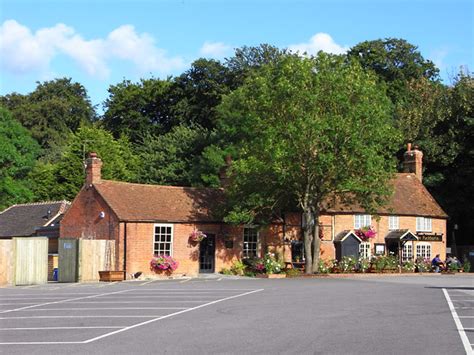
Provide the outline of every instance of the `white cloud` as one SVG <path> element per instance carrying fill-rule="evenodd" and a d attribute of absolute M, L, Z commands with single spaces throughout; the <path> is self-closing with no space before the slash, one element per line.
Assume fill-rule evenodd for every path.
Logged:
<path fill-rule="evenodd" d="M 346 52 L 349 48 L 340 45 L 335 42 L 329 34 L 323 33 L 318 33 L 310 38 L 309 42 L 290 45 L 288 47 L 289 50 L 293 52 L 298 52 L 301 54 L 306 53 L 310 55 L 314 55 L 321 51 L 334 54 L 342 54 Z"/>
<path fill-rule="evenodd" d="M 47 72 L 51 70 L 50 65 L 53 59 L 61 55 L 68 57 L 75 61 L 81 69 L 91 76 L 103 79 L 110 75 L 109 61 L 117 59 L 132 63 L 139 73 L 155 71 L 161 74 L 168 74 L 174 70 L 183 68 L 186 62 L 180 57 L 169 57 L 164 50 L 156 47 L 153 37 L 146 33 L 137 33 L 133 26 L 125 25 L 113 30 L 106 38 L 86 40 L 71 27 L 59 23 L 53 27 L 40 29 L 34 33 L 27 27 L 20 24 L 14 20 L 7 20 L 0 27 L 0 42 L 1 64 L 2 68 L 10 72 L 23 74 L 32 71 Z"/>
<path fill-rule="evenodd" d="M 221 42 L 212 42 L 206 41 L 203 45 L 200 50 L 200 54 L 204 56 L 215 58 L 221 58 L 228 54 L 232 47 Z"/>

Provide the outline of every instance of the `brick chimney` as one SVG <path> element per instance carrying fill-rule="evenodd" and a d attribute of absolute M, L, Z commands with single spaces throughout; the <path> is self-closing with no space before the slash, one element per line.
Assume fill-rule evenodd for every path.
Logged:
<path fill-rule="evenodd" d="M 414 149 L 412 149 L 412 144 L 408 142 L 407 147 L 407 151 L 404 153 L 403 172 L 408 173 L 414 173 L 418 179 L 422 182 L 422 163 L 423 153 L 418 148 L 415 144 Z"/>
<path fill-rule="evenodd" d="M 101 181 L 101 174 L 102 160 L 96 155 L 98 154 L 94 152 L 90 152 L 88 157 L 86 161 L 86 185 L 91 185 L 97 183 Z"/>
<path fill-rule="evenodd" d="M 228 154 L 225 158 L 225 165 L 221 168 L 219 172 L 219 176 L 221 187 L 225 188 L 229 186 L 230 180 L 229 182 L 228 170 L 230 167 L 232 163 L 232 157 L 229 155 Z"/>

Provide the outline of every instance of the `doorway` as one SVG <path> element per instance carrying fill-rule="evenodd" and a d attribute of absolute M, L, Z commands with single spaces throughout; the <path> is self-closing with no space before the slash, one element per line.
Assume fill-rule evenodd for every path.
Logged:
<path fill-rule="evenodd" d="M 215 273 L 215 234 L 205 234 L 208 236 L 200 242 L 199 251 L 199 273 Z"/>

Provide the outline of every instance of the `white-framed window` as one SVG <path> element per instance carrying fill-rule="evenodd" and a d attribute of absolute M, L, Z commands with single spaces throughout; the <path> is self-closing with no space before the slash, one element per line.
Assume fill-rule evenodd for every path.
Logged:
<path fill-rule="evenodd" d="M 361 242 L 359 245 L 359 256 L 362 258 L 366 259 L 370 258 L 371 254 L 371 246 L 369 242 Z"/>
<path fill-rule="evenodd" d="M 416 220 L 416 231 L 419 232 L 431 232 L 432 230 L 432 220 L 431 218 L 421 217 L 417 217 Z"/>
<path fill-rule="evenodd" d="M 416 246 L 416 254 L 417 258 L 420 257 L 421 257 L 424 259 L 431 259 L 431 244 L 424 242 L 418 242 Z"/>
<path fill-rule="evenodd" d="M 371 215 L 355 215 L 354 218 L 354 229 L 358 229 L 363 228 L 361 227 L 371 226 Z"/>
<path fill-rule="evenodd" d="M 407 242 L 403 245 L 402 254 L 402 261 L 406 261 L 414 259 L 413 258 L 413 243 L 411 242 Z"/>
<path fill-rule="evenodd" d="M 389 230 L 398 230 L 399 228 L 399 216 L 389 216 L 388 218 Z"/>
<path fill-rule="evenodd" d="M 246 258 L 257 257 L 258 251 L 258 240 L 259 238 L 258 233 L 258 229 L 254 227 L 245 227 L 244 229 L 243 240 L 243 258 Z"/>
<path fill-rule="evenodd" d="M 173 252 L 173 224 L 154 224 L 154 236 L 153 255 L 167 255 L 172 256 Z"/>

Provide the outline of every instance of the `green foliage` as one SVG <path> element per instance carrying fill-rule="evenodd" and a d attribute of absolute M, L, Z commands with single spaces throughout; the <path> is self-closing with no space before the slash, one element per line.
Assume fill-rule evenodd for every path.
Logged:
<path fill-rule="evenodd" d="M 407 272 L 414 272 L 416 268 L 416 265 L 414 261 L 409 260 L 404 262 L 403 262 L 401 266 L 402 271 Z"/>
<path fill-rule="evenodd" d="M 107 130 L 111 132 L 117 138 L 123 135 L 127 135 L 133 143 L 139 142 L 148 134 L 160 134 L 169 131 L 175 123 L 171 112 L 173 101 L 170 95 L 170 89 L 171 83 L 170 79 L 162 80 L 151 78 L 153 79 L 143 79 L 137 83 L 133 83 L 127 80 L 112 86 L 108 89 L 109 95 L 103 106 L 105 110 L 102 123 Z"/>
<path fill-rule="evenodd" d="M 233 275 L 236 275 L 243 276 L 246 269 L 246 265 L 240 260 L 238 260 L 234 262 L 231 267 L 230 270 Z"/>
<path fill-rule="evenodd" d="M 298 269 L 293 268 L 285 270 L 287 277 L 297 277 L 301 276 L 301 271 Z"/>
<path fill-rule="evenodd" d="M 156 136 L 149 134 L 144 137 L 142 142 L 136 149 L 140 157 L 141 161 L 138 172 L 138 179 L 142 182 L 156 184 L 187 186 L 191 185 L 198 179 L 197 158 L 205 147 L 207 142 L 207 131 L 198 126 L 194 127 L 189 127 L 182 125 L 173 127 L 171 131 L 160 136 Z"/>
<path fill-rule="evenodd" d="M 22 202 L 31 201 L 33 196 L 28 183 L 27 174 L 33 167 L 36 159 L 40 150 L 38 145 L 27 130 L 17 121 L 12 116 L 10 112 L 0 107 L 0 211 L 12 204 Z"/>
<path fill-rule="evenodd" d="M 110 133 L 100 128 L 93 127 L 82 127 L 76 133 L 72 135 L 60 159 L 55 164 L 47 164 L 41 163 L 31 172 L 30 177 L 36 196 L 42 199 L 65 199 L 72 200 L 80 189 L 85 180 L 84 160 L 87 153 L 92 151 L 97 152 L 99 156 L 104 162 L 102 170 L 102 178 L 123 181 L 134 181 L 136 177 L 136 172 L 138 169 L 138 162 L 137 157 L 133 154 L 129 141 L 124 137 L 116 140 Z"/>
<path fill-rule="evenodd" d="M 81 84 L 72 82 L 70 78 L 63 78 L 39 83 L 34 91 L 27 95 L 12 94 L 0 97 L 0 104 L 9 109 L 15 119 L 28 129 L 44 150 L 43 155 L 50 159 L 54 159 L 58 157 L 71 132 L 76 132 L 81 125 L 89 124 L 96 119 L 96 115 L 85 89 Z"/>
<path fill-rule="evenodd" d="M 415 261 L 415 265 L 416 271 L 421 272 L 430 272 L 432 267 L 431 262 L 431 260 L 427 259 L 423 259 L 422 257 L 418 257 Z"/>
<path fill-rule="evenodd" d="M 372 263 L 376 271 L 381 272 L 379 271 L 390 270 L 394 270 L 398 269 L 399 262 L 396 256 L 392 255 L 383 255 L 375 257 L 372 261 Z"/>
<path fill-rule="evenodd" d="M 467 257 L 466 255 L 464 258 L 463 267 L 463 271 L 466 272 L 470 272 L 471 270 L 471 264 L 468 258 Z"/>

